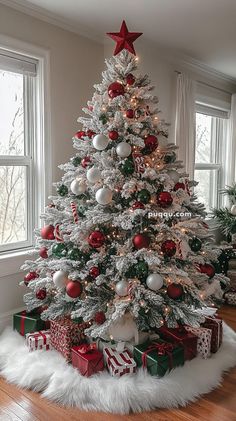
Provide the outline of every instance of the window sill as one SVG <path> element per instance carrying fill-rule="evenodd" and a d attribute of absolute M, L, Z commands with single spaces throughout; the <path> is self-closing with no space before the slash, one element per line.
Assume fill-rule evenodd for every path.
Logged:
<path fill-rule="evenodd" d="M 0 255 L 0 278 L 22 272 L 20 268 L 26 259 L 27 260 L 28 258 L 32 258 L 32 253 L 34 249 L 34 247 L 32 247 L 27 249 L 14 251 L 15 252 L 10 252 L 2 253 L 2 255 Z"/>

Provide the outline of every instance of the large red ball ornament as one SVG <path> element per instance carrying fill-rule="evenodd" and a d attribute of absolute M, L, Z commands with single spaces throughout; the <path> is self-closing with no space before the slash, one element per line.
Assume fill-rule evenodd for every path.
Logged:
<path fill-rule="evenodd" d="M 54 229 L 55 229 L 53 225 L 48 225 L 44 227 L 41 230 L 41 235 L 42 239 L 50 240 L 54 240 L 55 238 L 54 233 Z"/>
<path fill-rule="evenodd" d="M 110 84 L 108 88 L 108 94 L 111 99 L 112 99 L 118 96 L 123 95 L 124 95 L 124 87 L 121 83 L 117 82 L 113 82 L 115 83 Z"/>
<path fill-rule="evenodd" d="M 28 285 L 29 282 L 36 279 L 36 277 L 37 279 L 39 275 L 35 272 L 32 271 L 32 272 L 27 273 L 24 277 L 24 281 L 25 285 Z"/>
<path fill-rule="evenodd" d="M 95 322 L 100 325 L 104 323 L 106 321 L 106 317 L 104 312 L 102 311 L 100 311 L 96 313 L 94 319 Z"/>
<path fill-rule="evenodd" d="M 158 140 L 156 136 L 152 135 L 148 135 L 145 139 L 144 141 L 146 149 L 150 152 L 156 151 L 155 150 L 158 146 Z"/>
<path fill-rule="evenodd" d="M 109 132 L 109 138 L 114 141 L 115 140 L 117 140 L 119 136 L 118 132 L 115 130 L 113 130 Z"/>
<path fill-rule="evenodd" d="M 88 156 L 87 156 L 83 158 L 81 162 L 81 164 L 83 168 L 87 168 L 87 167 L 91 162 L 91 158 Z"/>
<path fill-rule="evenodd" d="M 132 205 L 132 209 L 134 210 L 139 209 L 145 209 L 145 207 L 143 203 L 139 201 L 137 201 Z"/>
<path fill-rule="evenodd" d="M 157 194 L 157 202 L 162 208 L 166 208 L 170 206 L 172 204 L 173 200 L 173 199 L 170 193 L 165 191 L 163 191 Z"/>
<path fill-rule="evenodd" d="M 132 85 L 135 83 L 135 78 L 133 74 L 131 73 L 129 73 L 126 77 L 126 83 L 131 86 Z"/>
<path fill-rule="evenodd" d="M 214 266 L 208 263 L 204 263 L 206 264 L 200 264 L 199 267 L 199 271 L 204 274 L 205 274 L 210 278 L 212 278 L 215 274 L 215 270 Z"/>
<path fill-rule="evenodd" d="M 174 187 L 174 191 L 176 191 L 180 189 L 185 190 L 185 184 L 181 182 L 177 182 Z"/>
<path fill-rule="evenodd" d="M 128 109 L 126 112 L 126 117 L 131 119 L 134 118 L 134 114 L 135 116 L 134 111 L 133 109 Z"/>
<path fill-rule="evenodd" d="M 41 289 L 37 291 L 36 294 L 36 298 L 39 300 L 44 300 L 46 298 L 47 294 L 46 289 Z"/>
<path fill-rule="evenodd" d="M 45 247 L 41 247 L 39 251 L 39 253 L 40 257 L 45 259 L 48 258 L 48 249 Z"/>
<path fill-rule="evenodd" d="M 75 133 L 74 137 L 77 139 L 81 139 L 86 136 L 86 132 L 84 131 L 79 131 Z"/>
<path fill-rule="evenodd" d="M 80 282 L 76 281 L 69 281 L 66 286 L 66 292 L 68 296 L 72 298 L 76 298 L 80 296 L 82 293 L 82 284 Z"/>
<path fill-rule="evenodd" d="M 183 295 L 184 291 L 183 288 L 181 284 L 173 283 L 167 287 L 167 294 L 171 299 L 175 300 L 180 299 Z"/>
<path fill-rule="evenodd" d="M 94 248 L 98 248 L 102 246 L 104 243 L 106 239 L 104 235 L 101 231 L 94 231 L 89 235 L 88 240 L 89 245 Z"/>
<path fill-rule="evenodd" d="M 146 234 L 138 234 L 133 237 L 133 244 L 136 249 L 148 248 L 150 244 L 150 237 Z"/>
<path fill-rule="evenodd" d="M 174 256 L 174 255 L 176 252 L 176 243 L 172 240 L 167 240 L 163 242 L 161 246 L 161 250 L 165 256 L 170 257 Z"/>
<path fill-rule="evenodd" d="M 94 266 L 95 267 L 90 268 L 89 273 L 90 276 L 94 278 L 95 278 L 100 275 L 100 271 L 98 267 Z"/>

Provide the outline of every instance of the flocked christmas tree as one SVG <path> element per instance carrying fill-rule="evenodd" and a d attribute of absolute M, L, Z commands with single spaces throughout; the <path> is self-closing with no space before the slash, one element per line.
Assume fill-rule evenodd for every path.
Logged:
<path fill-rule="evenodd" d="M 36 260 L 27 261 L 23 268 L 29 272 L 24 281 L 31 291 L 24 296 L 28 311 L 45 305 L 42 318 L 53 319 L 68 313 L 73 318 L 81 317 L 90 323 L 87 333 L 93 337 L 109 337 L 115 322 L 127 314 L 141 331 L 159 327 L 164 323 L 174 328 L 179 323 L 198 325 L 200 316 L 195 310 L 213 299 L 222 297 L 221 284 L 224 275 L 216 275 L 212 262 L 217 259 L 217 252 L 210 249 L 211 238 L 204 220 L 204 206 L 198 203 L 191 191 L 194 182 L 190 182 L 183 171 L 181 162 L 176 159 L 176 146 L 168 142 L 167 124 L 159 118 L 158 102 L 148 77 L 137 74 L 137 61 L 132 42 L 141 34 L 128 32 L 124 21 L 119 34 L 108 34 L 117 41 L 115 55 L 106 62 L 107 70 L 103 72 L 102 84 L 95 85 L 95 92 L 84 111 L 89 117 L 77 120 L 83 125 L 83 129 L 77 132 L 73 139 L 76 155 L 67 163 L 60 167 L 64 172 L 61 182 L 56 184 L 57 195 L 50 198 L 51 202 L 42 216 L 46 225 L 41 230 L 36 230 L 37 239 Z"/>

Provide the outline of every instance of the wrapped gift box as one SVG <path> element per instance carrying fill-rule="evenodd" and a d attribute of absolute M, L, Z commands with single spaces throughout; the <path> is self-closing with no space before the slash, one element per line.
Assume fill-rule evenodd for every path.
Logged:
<path fill-rule="evenodd" d="M 88 377 L 104 369 L 103 353 L 98 350 L 96 344 L 97 343 L 92 344 L 85 344 L 77 346 L 72 347 L 72 365 L 79 370 L 82 375 Z"/>
<path fill-rule="evenodd" d="M 210 357 L 211 353 L 211 341 L 212 333 L 211 329 L 206 328 L 202 327 L 197 328 L 189 326 L 185 326 L 185 329 L 198 337 L 197 344 L 197 351 L 199 355 L 201 355 L 202 358 L 206 359 Z"/>
<path fill-rule="evenodd" d="M 134 360 L 130 355 L 130 353 L 126 350 L 119 352 L 109 347 L 105 347 L 103 351 L 104 358 L 108 369 L 111 375 L 119 377 L 125 374 L 130 373 L 134 373 L 136 370 L 136 364 Z"/>
<path fill-rule="evenodd" d="M 31 333 L 36 331 L 43 330 L 47 329 L 47 324 L 45 321 L 41 320 L 40 314 L 35 313 L 33 312 L 27 313 L 26 311 L 22 311 L 13 315 L 13 328 L 19 332 L 22 336 L 26 335 L 27 333 Z"/>
<path fill-rule="evenodd" d="M 230 288 L 232 289 L 236 289 L 236 270 L 228 270 L 227 275 L 227 276 L 230 280 Z"/>
<path fill-rule="evenodd" d="M 138 367 L 147 368 L 148 372 L 152 375 L 158 376 L 162 377 L 168 371 L 176 367 L 184 364 L 184 350 L 182 346 L 178 346 L 175 344 L 159 339 L 154 342 L 147 342 L 147 343 L 135 346 L 134 351 L 134 358 L 136 362 Z"/>
<path fill-rule="evenodd" d="M 236 291 L 232 292 L 234 291 L 230 292 L 232 291 L 225 293 L 225 295 L 224 295 L 226 303 L 233 306 L 236 306 Z"/>
<path fill-rule="evenodd" d="M 201 326 L 206 328 L 211 329 L 212 333 L 211 340 L 211 352 L 213 353 L 217 352 L 220 347 L 222 343 L 223 335 L 223 328 L 222 319 L 218 317 L 206 317 L 205 322 L 201 324 Z"/>
<path fill-rule="evenodd" d="M 72 321 L 69 317 L 64 317 L 56 320 L 52 320 L 51 323 L 50 334 L 51 332 L 50 340 L 51 346 L 61 353 L 68 362 L 71 362 L 71 350 L 73 346 L 78 345 L 85 341 L 84 329 L 90 325 L 87 323 L 80 323 Z"/>
<path fill-rule="evenodd" d="M 184 357 L 185 361 L 190 360 L 196 357 L 197 355 L 197 345 L 198 337 L 192 333 L 188 331 L 182 326 L 181 326 L 177 328 L 169 328 L 165 326 L 163 326 L 157 331 L 161 338 L 170 342 L 178 344 L 179 346 L 183 346 L 184 350 Z"/>
<path fill-rule="evenodd" d="M 26 344 L 28 347 L 30 351 L 39 350 L 48 350 L 51 348 L 50 341 L 50 331 L 48 330 L 43 330 L 45 331 L 40 331 L 26 334 Z"/>

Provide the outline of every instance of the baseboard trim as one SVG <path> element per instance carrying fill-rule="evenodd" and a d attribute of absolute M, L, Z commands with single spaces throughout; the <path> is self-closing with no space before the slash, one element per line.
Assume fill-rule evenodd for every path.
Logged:
<path fill-rule="evenodd" d="M 12 326 L 12 320 L 13 314 L 17 313 L 18 312 L 22 311 L 26 308 L 24 307 L 19 307 L 21 308 L 17 308 L 5 313 L 0 314 L 0 333 L 8 326 Z"/>

